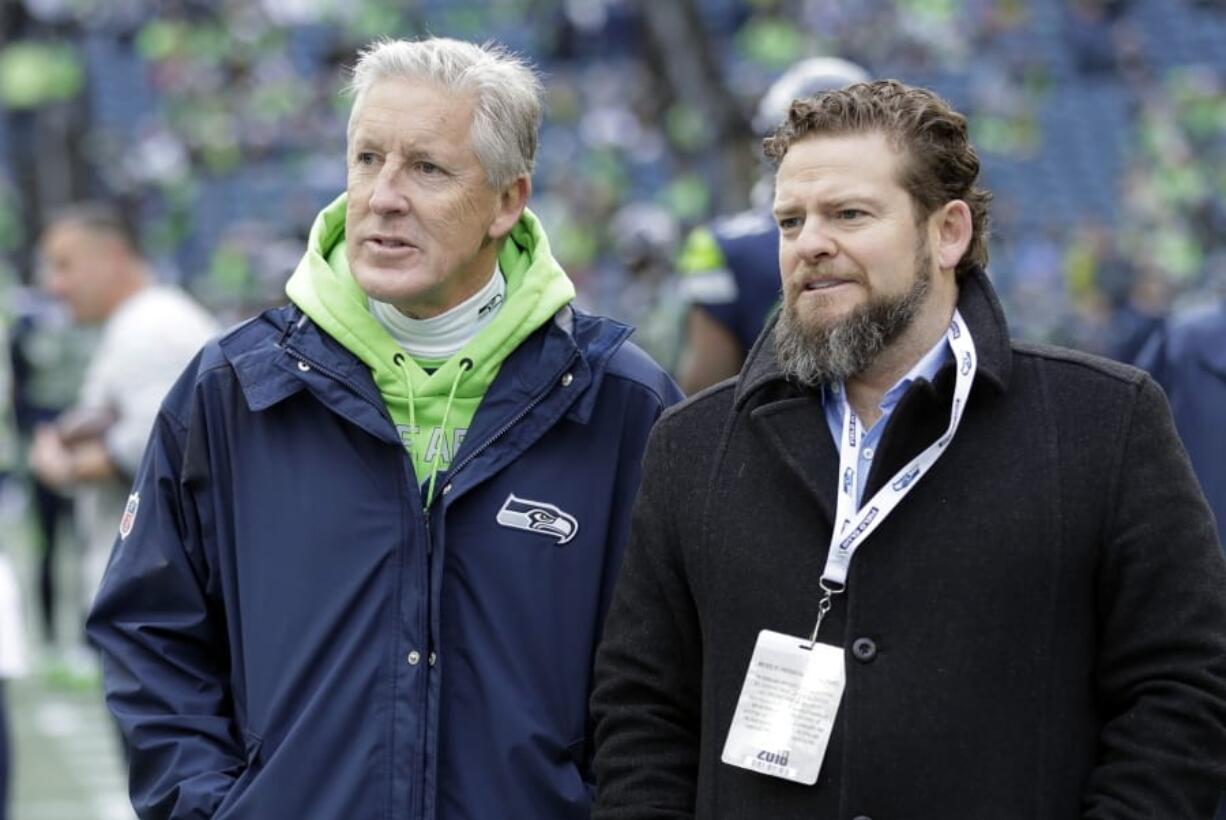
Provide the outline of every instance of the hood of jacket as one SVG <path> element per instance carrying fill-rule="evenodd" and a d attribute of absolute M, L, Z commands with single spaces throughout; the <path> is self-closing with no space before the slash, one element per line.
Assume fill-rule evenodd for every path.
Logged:
<path fill-rule="evenodd" d="M 419 482 L 424 482 L 450 463 L 481 401 L 508 355 L 575 297 L 574 287 L 551 254 L 548 240 L 537 217 L 526 210 L 505 241 L 497 259 L 507 282 L 507 299 L 496 318 L 455 355 L 429 372 L 405 352 L 370 312 L 367 298 L 350 271 L 345 250 L 344 222 L 347 199 L 343 194 L 321 211 L 311 229 L 306 252 L 286 286 L 287 296 L 318 326 L 362 361 L 368 368 L 409 453 Z"/>

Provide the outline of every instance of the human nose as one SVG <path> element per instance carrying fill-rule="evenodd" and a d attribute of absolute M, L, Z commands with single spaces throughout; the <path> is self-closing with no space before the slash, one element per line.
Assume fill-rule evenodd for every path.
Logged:
<path fill-rule="evenodd" d="M 816 218 L 811 218 L 806 220 L 795 240 L 795 249 L 797 254 L 806 261 L 811 262 L 836 255 L 839 250 L 831 232 L 829 224 L 824 220 Z"/>
<path fill-rule="evenodd" d="M 410 210 L 409 199 L 403 185 L 403 176 L 400 172 L 400 164 L 393 162 L 387 162 L 381 169 L 374 182 L 369 202 L 371 210 L 375 213 L 382 216 L 400 215 L 406 213 Z"/>

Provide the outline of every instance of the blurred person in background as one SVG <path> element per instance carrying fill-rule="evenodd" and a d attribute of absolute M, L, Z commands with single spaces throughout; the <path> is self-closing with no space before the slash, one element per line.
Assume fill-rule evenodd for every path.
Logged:
<path fill-rule="evenodd" d="M 7 820 L 8 788 L 11 767 L 10 760 L 6 697 L 6 681 L 25 674 L 27 661 L 25 648 L 20 589 L 17 576 L 6 553 L 7 543 L 0 541 L 0 820 Z"/>
<path fill-rule="evenodd" d="M 1148 371 L 1166 392 L 1177 429 L 1217 522 L 1219 542 L 1226 522 L 1226 252 L 1220 251 L 1209 260 L 1209 298 L 1206 302 L 1176 311 L 1153 334 L 1137 354 L 1135 364 Z M 1224 798 L 1216 820 L 1226 820 L 1226 802 Z"/>
<path fill-rule="evenodd" d="M 29 452 L 29 464 L 36 478 L 54 490 L 74 494 L 78 521 L 85 544 L 82 592 L 89 606 L 118 532 L 130 486 L 163 397 L 190 358 L 217 329 L 211 316 L 178 287 L 159 283 L 142 255 L 132 225 L 116 204 L 83 201 L 54 214 L 40 240 L 43 284 L 49 294 L 63 301 L 77 323 L 101 326 L 76 404 L 51 423 L 37 426 Z"/>
<path fill-rule="evenodd" d="M 37 287 L 21 287 L 13 294 L 12 327 L 9 333 L 13 379 L 12 401 L 15 428 L 26 449 L 40 426 L 51 422 L 76 402 L 96 330 L 75 324 L 65 306 Z M 38 611 L 43 643 L 49 647 L 56 647 L 61 636 L 57 627 L 57 605 L 63 600 L 57 570 L 63 556 L 76 554 L 71 495 L 62 493 L 46 485 L 35 475 L 29 474 L 38 552 Z M 82 596 L 70 593 L 65 596 L 75 602 Z M 78 642 L 81 636 L 78 632 L 72 639 Z"/>
<path fill-rule="evenodd" d="M 1143 346 L 1162 327 L 1171 308 L 1173 289 L 1169 275 L 1151 264 L 1128 268 L 1130 275 L 1124 283 L 1125 294 L 1116 304 L 1107 329 L 1108 355 L 1118 361 L 1130 363 L 1135 361 Z"/>
<path fill-rule="evenodd" d="M 1175 423 L 1217 521 L 1220 536 L 1226 517 L 1226 252 L 1220 252 L 1211 260 L 1210 297 L 1205 303 L 1178 310 L 1153 334 L 1136 357 L 1136 364 L 1149 372 L 1167 393 Z"/>
<path fill-rule="evenodd" d="M 595 668 L 597 820 L 680 818 L 1083 818 L 1208 820 L 1217 809 L 1226 737 L 1226 561 L 1158 385 L 1136 368 L 1072 350 L 1014 343 L 986 269 L 991 194 L 977 183 L 981 165 L 962 115 L 925 89 L 882 80 L 799 100 L 764 147 L 778 168 L 775 201 L 784 302 L 738 376 L 667 413 L 652 432 L 630 539 Z"/>
<path fill-rule="evenodd" d="M 8 788 L 11 767 L 10 760 L 6 697 L 6 681 L 24 674 L 27 662 L 22 614 L 22 599 L 20 585 L 7 551 L 14 536 L 14 528 L 6 526 L 0 534 L 0 820 L 8 818 Z M 7 472 L 12 466 L 7 457 L 14 448 L 7 443 L 14 433 L 7 404 L 0 406 L 0 472 L 0 482 L 8 480 Z M 3 322 L 0 320 L 0 396 L 10 396 L 11 383 Z"/>
<path fill-rule="evenodd" d="M 750 209 L 696 228 L 687 238 L 677 263 L 684 296 L 690 302 L 677 372 L 680 386 L 689 394 L 736 375 L 779 299 L 778 230 L 770 213 L 773 174 L 765 174 L 753 191 L 754 206 Z M 790 101 L 828 89 L 839 88 L 869 79 L 865 69 L 841 58 L 817 57 L 800 61 L 779 77 L 762 98 L 753 125 L 761 138 L 785 118 Z"/>
<path fill-rule="evenodd" d="M 629 327 L 573 309 L 574 287 L 552 255 L 544 228 L 527 207 L 541 117 L 541 82 L 530 66 L 497 46 L 435 38 L 381 41 L 363 52 L 354 70 L 347 144 L 348 191 L 320 212 L 287 290 L 291 305 L 271 309 L 206 346 L 164 403 L 90 621 L 88 634 L 101 647 L 108 704 L 131 744 L 131 798 L 142 820 L 196 817 L 273 820 L 518 818 L 584 820 L 591 814 L 589 683 L 595 648 L 623 546 L 649 428 L 680 393 L 665 373 L 627 339 Z"/>
<path fill-rule="evenodd" d="M 613 250 L 618 263 L 625 275 L 616 277 L 616 293 L 612 300 L 611 314 L 632 322 L 636 328 L 634 339 L 653 359 L 668 371 L 674 372 L 680 344 L 681 318 L 685 308 L 673 268 L 679 237 L 679 226 L 675 217 L 665 208 L 654 203 L 632 202 L 620 208 L 611 221 L 609 231 L 613 239 Z"/>

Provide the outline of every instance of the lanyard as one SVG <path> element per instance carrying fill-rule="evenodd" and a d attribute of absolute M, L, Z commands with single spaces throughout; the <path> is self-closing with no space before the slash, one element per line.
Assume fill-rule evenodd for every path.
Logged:
<path fill-rule="evenodd" d="M 959 426 L 977 369 L 977 354 L 969 329 L 956 310 L 945 338 L 953 350 L 957 373 L 949 424 L 944 434 L 902 468 L 865 503 L 855 509 L 859 454 L 864 432 L 859 420 L 847 401 L 845 389 L 840 391 L 844 421 L 840 447 L 839 486 L 834 530 L 831 537 L 827 560 L 820 585 L 824 595 L 819 603 L 817 619 L 810 641 L 815 642 L 822 621 L 831 606 L 833 596 L 844 592 L 851 562 L 856 551 L 907 495 L 922 476 L 932 468 L 951 442 Z"/>

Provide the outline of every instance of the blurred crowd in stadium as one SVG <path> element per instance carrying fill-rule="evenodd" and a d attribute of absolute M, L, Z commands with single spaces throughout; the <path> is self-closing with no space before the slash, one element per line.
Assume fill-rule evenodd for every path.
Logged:
<path fill-rule="evenodd" d="M 160 278 L 181 284 L 227 324 L 281 300 L 315 212 L 344 188 L 345 113 L 340 70 L 374 37 L 431 34 L 500 42 L 530 57 L 546 74 L 548 101 L 532 204 L 552 236 L 555 254 L 576 283 L 581 305 L 639 326 L 636 340 L 668 368 L 676 367 L 686 306 L 676 264 L 685 235 L 714 215 L 746 208 L 762 166 L 754 117 L 760 97 L 783 70 L 808 55 L 838 55 L 865 67 L 870 74 L 933 88 L 969 114 L 986 181 L 996 197 L 990 267 L 1016 335 L 1131 360 L 1173 309 L 1226 298 L 1226 4 L 1219 0 L 471 0 L 11 0 L 0 4 L 0 308 L 16 386 L 16 427 L 24 434 L 73 403 L 93 339 L 40 292 L 38 240 L 54 210 L 77 200 L 105 198 L 125 203 Z M 52 493 L 36 499 L 46 532 L 63 512 Z M 17 442 L 4 441 L 0 454 L 10 468 L 20 464 Z M 53 611 L 44 608 L 44 638 L 55 640 Z M 44 602 L 52 570 L 43 567 Z"/>
<path fill-rule="evenodd" d="M 679 312 L 669 282 L 679 236 L 712 214 L 745 206 L 758 161 L 751 120 L 757 99 L 780 71 L 804 55 L 838 54 L 864 65 L 872 74 L 932 87 L 972 115 L 973 134 L 998 203 L 992 269 L 1021 335 L 1118 355 L 1176 300 L 1208 291 L 1222 268 L 1226 172 L 1226 23 L 1220 3 L 1146 0 L 691 0 L 664 5 L 617 0 L 502 0 L 492 3 L 285 0 L 248 2 L 29 0 L 4 5 L 0 57 L 0 237 L 5 281 L 16 286 L 33 282 L 32 243 L 49 208 L 85 196 L 120 195 L 139 216 L 148 248 L 166 276 L 180 280 L 226 319 L 276 300 L 311 216 L 342 187 L 343 104 L 336 70 L 372 37 L 426 32 L 501 41 L 533 58 L 548 76 L 550 99 L 534 201 L 587 305 L 645 325 L 640 338 L 666 363 L 672 362 L 669 310 Z"/>

